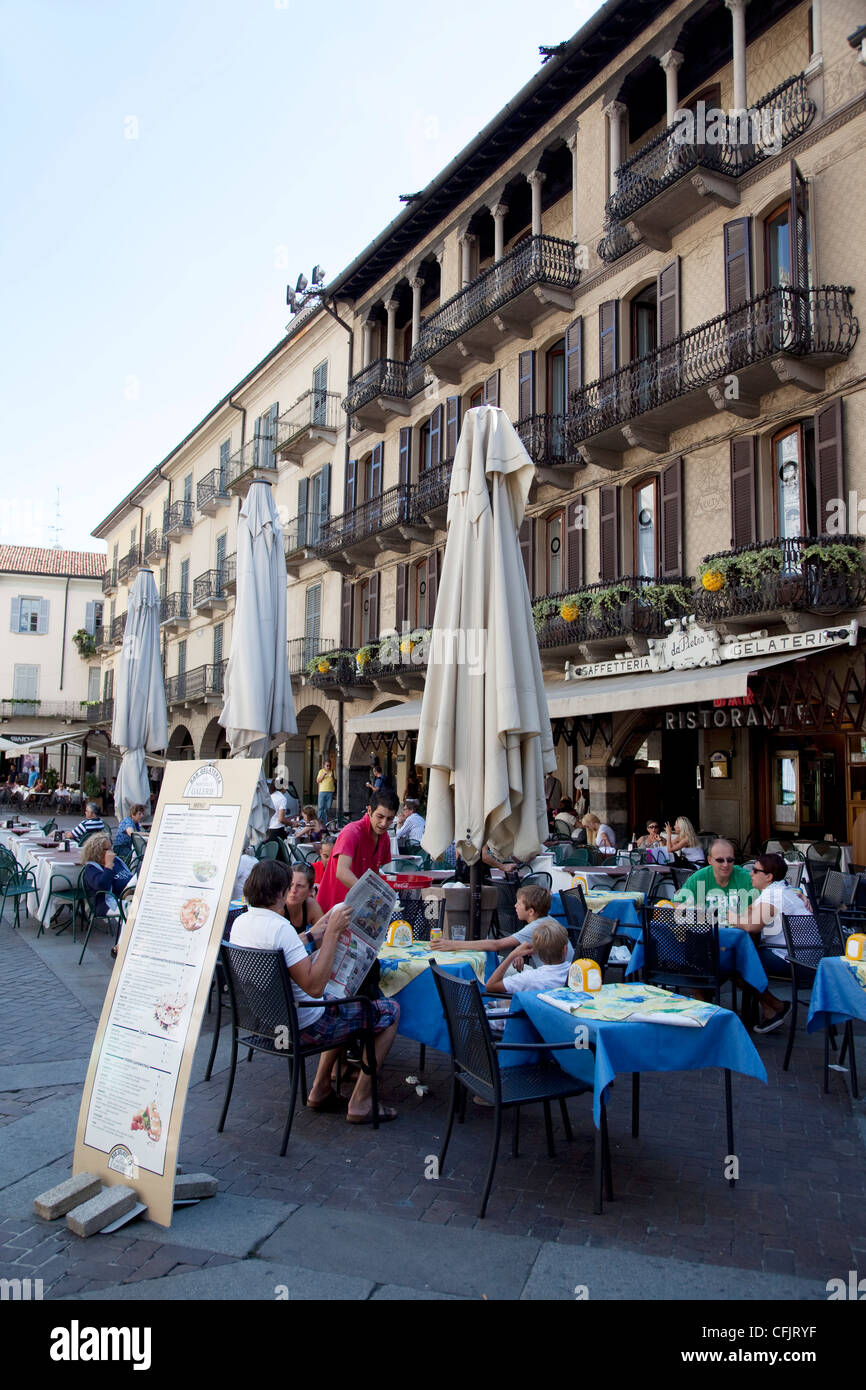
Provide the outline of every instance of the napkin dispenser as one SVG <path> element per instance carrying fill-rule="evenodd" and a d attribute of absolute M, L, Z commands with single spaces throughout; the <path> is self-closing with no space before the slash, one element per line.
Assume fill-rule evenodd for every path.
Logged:
<path fill-rule="evenodd" d="M 391 923 L 387 931 L 386 942 L 387 946 L 411 946 L 413 939 L 411 924 L 405 920 L 398 920 Z"/>
<path fill-rule="evenodd" d="M 573 961 L 569 969 L 567 980 L 568 987 L 581 992 L 592 993 L 599 991 L 602 986 L 602 973 L 598 964 L 589 958 L 581 958 Z"/>
<path fill-rule="evenodd" d="M 848 960 L 856 962 L 866 962 L 866 934 L 858 933 L 853 933 L 847 938 L 845 948 L 845 955 Z"/>

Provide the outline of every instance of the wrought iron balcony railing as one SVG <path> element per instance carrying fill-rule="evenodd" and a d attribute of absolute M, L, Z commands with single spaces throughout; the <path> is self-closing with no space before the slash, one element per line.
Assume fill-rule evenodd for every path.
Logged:
<path fill-rule="evenodd" d="M 117 587 L 118 579 L 117 565 L 103 572 L 102 581 L 102 589 L 105 594 L 109 593 Z"/>
<path fill-rule="evenodd" d="M 165 538 L 171 538 L 172 534 L 178 534 L 192 529 L 193 521 L 193 505 L 191 500 L 187 501 L 182 499 L 173 503 L 165 509 L 163 530 Z"/>
<path fill-rule="evenodd" d="M 425 384 L 425 370 L 423 362 L 414 358 L 408 362 L 385 358 L 379 358 L 350 379 L 347 395 L 343 402 L 343 409 L 350 415 L 361 409 L 371 401 L 381 396 L 408 400 L 422 390 Z"/>
<path fill-rule="evenodd" d="M 866 567 L 860 554 L 865 540 L 862 536 L 825 534 L 798 538 L 776 538 L 706 557 L 704 581 L 695 589 L 695 613 L 701 621 L 714 623 L 728 619 L 789 610 L 825 614 L 840 613 L 856 609 L 866 602 Z M 825 550 L 826 559 L 813 552 Z"/>
<path fill-rule="evenodd" d="M 160 605 L 160 624 L 190 619 L 190 592 L 176 592 L 162 598 Z"/>
<path fill-rule="evenodd" d="M 682 138 L 685 128 L 679 121 L 661 132 L 622 164 L 617 172 L 617 190 L 608 200 L 606 210 L 609 221 L 622 224 L 662 191 L 698 167 L 729 177 L 738 177 L 761 162 L 768 154 L 777 152 L 779 143 L 785 145 L 805 131 L 815 115 L 815 103 L 807 96 L 805 75 L 801 73 L 785 80 L 745 113 L 742 125 L 730 131 L 724 143 L 688 142 Z"/>
<path fill-rule="evenodd" d="M 94 726 L 113 721 L 113 699 L 87 703 L 84 713 L 88 724 Z"/>
<path fill-rule="evenodd" d="M 146 534 L 144 546 L 144 557 L 146 561 L 164 555 L 166 551 L 166 542 L 163 534 L 161 530 L 157 528 L 152 528 Z"/>
<path fill-rule="evenodd" d="M 522 418 L 517 422 L 516 430 L 530 457 L 535 464 L 542 467 L 553 467 L 560 466 L 572 459 L 568 446 L 567 416 L 560 414 L 541 414 Z"/>
<path fill-rule="evenodd" d="M 520 243 L 498 262 L 481 273 L 469 285 L 446 302 L 422 323 L 419 339 L 413 351 L 413 358 L 426 361 L 491 314 L 503 308 L 525 290 L 538 283 L 554 284 L 566 289 L 575 289 L 580 279 L 574 242 L 543 235 L 531 237 Z"/>
<path fill-rule="evenodd" d="M 310 389 L 301 395 L 294 405 L 277 420 L 275 448 L 280 450 L 296 441 L 306 432 L 316 429 L 336 432 L 340 426 L 340 393 Z"/>
<path fill-rule="evenodd" d="M 387 490 L 350 511 L 329 520 L 321 528 L 320 539 L 314 548 L 319 556 L 325 556 L 364 541 L 401 523 L 409 520 L 411 488 L 404 483 Z"/>
<path fill-rule="evenodd" d="M 198 510 L 203 510 L 222 500 L 229 501 L 230 495 L 227 489 L 225 471 L 217 468 L 206 475 L 197 485 L 196 497 Z"/>
<path fill-rule="evenodd" d="M 733 312 L 725 313 L 583 388 L 573 396 L 567 420 L 568 448 L 607 430 L 620 426 L 645 413 L 780 353 L 801 357 L 816 355 L 828 358 L 846 356 L 857 341 L 860 326 L 851 306 L 852 287 L 823 286 L 808 290 L 788 286 L 768 289 Z"/>
<path fill-rule="evenodd" d="M 110 627 L 110 635 L 109 640 L 112 645 L 119 645 L 123 642 L 126 620 L 126 613 L 115 617 L 112 621 Z"/>
<path fill-rule="evenodd" d="M 422 470 L 419 474 L 417 485 L 413 489 L 410 504 L 411 520 L 421 519 L 442 508 L 447 508 L 453 460 L 449 458 L 434 467 Z"/>
<path fill-rule="evenodd" d="M 118 582 L 123 583 L 128 579 L 133 571 L 137 571 L 140 564 L 140 555 L 138 546 L 133 546 L 128 553 L 119 560 L 117 574 Z"/>
<path fill-rule="evenodd" d="M 619 638 L 630 634 L 645 637 L 657 637 L 666 635 L 665 620 L 687 615 L 691 610 L 690 591 L 693 579 L 663 581 L 641 576 L 624 576 L 611 583 L 596 583 L 577 590 L 549 595 L 535 602 L 533 607 L 538 644 L 541 649 L 609 638 Z M 565 606 L 567 617 L 561 616 Z M 574 600 L 566 606 L 565 600 Z"/>
<path fill-rule="evenodd" d="M 110 638 L 110 624 L 107 623 L 103 624 L 97 624 L 94 628 L 94 634 L 93 634 L 95 646 L 99 650 L 107 646 Z"/>
<path fill-rule="evenodd" d="M 312 685 L 318 688 L 332 688 L 337 687 L 362 688 L 369 692 L 371 686 L 370 675 L 370 662 L 360 667 L 353 652 L 341 653 L 334 657 L 328 656 L 327 652 L 323 652 L 320 666 L 326 666 L 325 670 L 314 668 L 309 678 Z"/>
<path fill-rule="evenodd" d="M 330 639 L 302 637 L 288 640 L 288 663 L 290 675 L 300 675 L 307 674 L 307 665 L 316 657 L 336 650 L 336 642 Z"/>
<path fill-rule="evenodd" d="M 165 681 L 166 699 L 168 704 L 186 701 L 204 700 L 221 696 L 224 692 L 224 677 L 227 660 L 220 663 L 203 665 L 170 677 Z"/>
<path fill-rule="evenodd" d="M 259 434 L 245 444 L 229 458 L 226 485 L 231 488 L 253 470 L 276 470 L 277 464 L 274 455 L 276 440 L 276 430 L 269 427 L 267 432 Z"/>
<path fill-rule="evenodd" d="M 225 594 L 223 583 L 223 573 L 221 569 L 215 569 L 206 572 L 196 577 L 193 583 L 193 607 L 198 607 L 207 603 L 224 600 Z"/>
<path fill-rule="evenodd" d="M 222 569 L 223 581 L 223 590 L 225 594 L 235 593 L 236 584 L 236 552 L 233 552 L 225 558 Z"/>

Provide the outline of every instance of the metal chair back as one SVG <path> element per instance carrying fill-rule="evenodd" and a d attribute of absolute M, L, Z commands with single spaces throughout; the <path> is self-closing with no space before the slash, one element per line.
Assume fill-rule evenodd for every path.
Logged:
<path fill-rule="evenodd" d="M 520 928 L 525 925 L 516 915 L 516 897 L 518 884 L 499 881 L 494 884 L 497 898 L 496 911 L 499 937 L 507 937 L 515 935 Z"/>
<path fill-rule="evenodd" d="M 553 826 L 554 832 L 566 838 L 570 839 L 572 832 L 575 828 L 570 821 L 559 816 L 554 817 Z"/>
<path fill-rule="evenodd" d="M 644 978 L 649 983 L 685 988 L 696 987 L 713 988 L 718 1002 L 721 986 L 718 922 L 708 922 L 706 913 L 698 909 L 654 907 L 647 912 L 643 928 L 644 961 L 643 966 Z"/>
<path fill-rule="evenodd" d="M 819 901 L 820 907 L 841 908 L 851 906 L 857 886 L 857 875 L 847 874 L 835 869 L 830 869 L 825 874 L 820 888 Z"/>
<path fill-rule="evenodd" d="M 625 885 L 625 891 L 643 892 L 648 899 L 652 896 L 659 876 L 650 868 L 641 868 L 637 867 L 631 869 L 628 874 Z"/>
<path fill-rule="evenodd" d="M 789 864 L 785 877 L 787 884 L 794 889 L 798 889 L 801 885 L 805 867 L 805 861 Z"/>
<path fill-rule="evenodd" d="M 600 913 L 588 911 L 579 935 L 576 950 L 577 958 L 586 958 L 596 961 L 604 975 L 617 930 L 617 922 Z"/>
<path fill-rule="evenodd" d="M 552 875 L 546 871 L 533 871 L 521 878 L 518 886 L 523 887 L 534 885 L 541 886 L 551 893 L 552 887 Z"/>
<path fill-rule="evenodd" d="M 297 1049 L 299 1032 L 296 1007 L 283 951 L 245 947 L 224 941 L 221 946 L 221 957 L 230 996 L 233 1024 L 236 1034 L 244 1034 L 244 1045 L 250 1045 L 264 1051 L 289 1055 Z"/>
<path fill-rule="evenodd" d="M 788 960 L 814 973 L 823 957 L 842 955 L 844 950 L 843 939 L 836 911 L 820 911 L 812 914 L 801 914 L 781 915 Z"/>
<path fill-rule="evenodd" d="M 487 1018 L 477 981 L 473 979 L 465 980 L 431 963 L 430 967 L 443 1008 L 455 1072 L 493 1089 L 498 1098 L 500 1092 L 499 1068 Z"/>
<path fill-rule="evenodd" d="M 258 861 L 271 860 L 275 860 L 280 858 L 279 843 L 275 840 L 270 841 L 264 841 L 256 848 L 256 857 Z"/>

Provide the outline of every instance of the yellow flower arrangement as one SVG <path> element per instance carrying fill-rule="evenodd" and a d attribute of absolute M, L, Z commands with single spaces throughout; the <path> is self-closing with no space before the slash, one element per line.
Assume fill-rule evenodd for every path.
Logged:
<path fill-rule="evenodd" d="M 711 592 L 715 592 L 721 589 L 724 584 L 724 577 L 722 573 L 717 570 L 710 569 L 703 574 L 701 582 L 705 590 Z"/>
<path fill-rule="evenodd" d="M 579 616 L 580 609 L 574 603 L 564 602 L 561 606 L 559 612 L 562 619 L 566 622 L 570 623 L 575 621 Z"/>

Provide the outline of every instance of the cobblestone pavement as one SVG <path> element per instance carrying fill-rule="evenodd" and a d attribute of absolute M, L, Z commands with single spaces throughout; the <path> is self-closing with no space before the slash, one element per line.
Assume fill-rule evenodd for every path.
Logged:
<path fill-rule="evenodd" d="M 473 1237 L 481 1254 L 496 1235 L 516 1238 L 579 1265 L 597 1249 L 608 1253 L 610 1270 L 631 1257 L 663 1257 L 663 1271 L 698 1271 L 712 1290 L 716 1274 L 742 1286 L 741 1296 L 815 1297 L 817 1287 L 866 1263 L 866 1105 L 850 1100 L 846 1077 L 833 1073 L 829 1096 L 822 1095 L 823 1039 L 799 1033 L 790 1072 L 783 1073 L 784 1033 L 755 1039 L 768 1071 L 769 1086 L 734 1075 L 735 1141 L 741 1179 L 733 1192 L 724 1180 L 725 1130 L 721 1072 L 649 1074 L 642 1078 L 640 1138 L 631 1138 L 630 1086 L 617 1084 L 609 1107 L 615 1198 L 599 1217 L 592 1213 L 593 1131 L 588 1103 L 572 1100 L 573 1144 L 555 1124 L 556 1158 L 548 1158 L 539 1113 L 522 1116 L 520 1158 L 512 1159 L 508 1120 L 487 1219 L 478 1223 L 476 1211 L 491 1138 L 491 1111 L 470 1104 L 465 1124 L 456 1126 L 444 1171 L 438 1179 L 427 1177 L 442 1136 L 447 1093 L 448 1059 L 428 1051 L 423 1097 L 406 1078 L 418 1074 L 418 1045 L 399 1038 L 382 1077 L 383 1100 L 399 1107 L 399 1120 L 378 1130 L 348 1126 L 342 1117 L 298 1110 L 287 1157 L 278 1154 L 287 1096 L 285 1065 L 260 1057 L 240 1063 L 225 1133 L 215 1133 L 226 1079 L 227 1027 L 213 1079 L 203 1080 L 213 1018 L 206 1018 L 185 1112 L 180 1159 L 186 1171 L 206 1171 L 218 1177 L 227 1226 L 221 1236 L 184 1243 L 178 1231 L 194 1229 L 186 1211 L 178 1212 L 171 1232 L 134 1223 L 117 1233 L 78 1240 L 60 1223 L 46 1224 L 32 1216 L 31 1197 L 69 1175 L 77 1105 L 110 963 L 108 939 L 92 940 L 81 972 L 70 936 L 36 939 L 37 924 L 30 920 L 19 932 L 0 924 L 0 975 L 5 1023 L 0 1040 L 0 1277 L 42 1279 L 45 1297 L 80 1296 L 100 1289 L 203 1272 L 268 1253 L 293 1212 L 337 1220 L 376 1218 L 378 1230 L 405 1232 L 407 1249 L 435 1238 L 431 1225 Z M 772 1279 L 817 1281 L 808 1293 L 778 1292 L 795 1286 Z"/>

